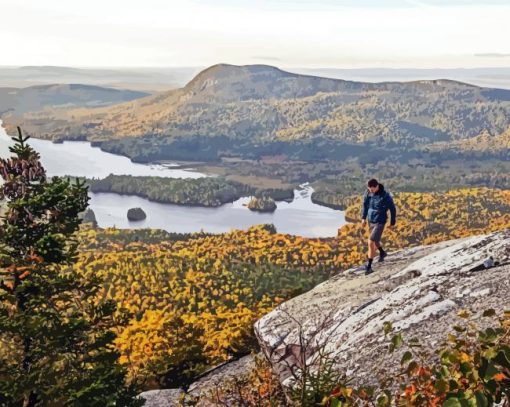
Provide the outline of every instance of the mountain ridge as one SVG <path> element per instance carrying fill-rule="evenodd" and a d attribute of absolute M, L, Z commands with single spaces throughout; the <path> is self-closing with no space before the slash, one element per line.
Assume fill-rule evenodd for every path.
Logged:
<path fill-rule="evenodd" d="M 171 140 L 194 137 L 205 138 L 222 137 L 242 143 L 295 142 L 301 140 L 327 139 L 333 142 L 364 145 L 370 143 L 381 146 L 399 146 L 405 149 L 440 141 L 469 139 L 485 132 L 496 135 L 504 132 L 510 125 L 510 90 L 485 88 L 447 79 L 374 83 L 349 81 L 290 73 L 269 65 L 239 65 L 217 64 L 202 71 L 183 87 L 111 106 L 91 109 L 55 109 L 50 112 L 29 112 L 18 117 L 3 118 L 8 128 L 21 124 L 28 133 L 43 138 L 56 139 L 81 137 L 94 141 L 100 141 L 147 137 Z"/>

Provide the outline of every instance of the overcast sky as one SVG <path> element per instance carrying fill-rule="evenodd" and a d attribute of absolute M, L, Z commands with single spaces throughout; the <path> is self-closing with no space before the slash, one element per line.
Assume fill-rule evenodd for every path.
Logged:
<path fill-rule="evenodd" d="M 282 67 L 326 67 L 347 68 L 370 67 L 469 67 L 510 66 L 510 0 L 474 1 L 460 0 L 189 0 L 0 0 L 0 65 L 51 65 L 92 67 L 165 66 L 206 66 L 221 62 L 237 64 L 265 63 Z"/>

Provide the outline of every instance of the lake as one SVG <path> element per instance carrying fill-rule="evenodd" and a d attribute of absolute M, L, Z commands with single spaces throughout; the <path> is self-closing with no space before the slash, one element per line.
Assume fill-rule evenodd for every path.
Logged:
<path fill-rule="evenodd" d="M 90 207 L 94 212 L 100 227 L 115 226 L 119 228 L 158 228 L 173 232 L 195 232 L 202 231 L 216 233 L 228 232 L 232 229 L 245 229 L 253 225 L 264 223 L 273 223 L 278 232 L 311 237 L 327 237 L 336 236 L 338 228 L 345 223 L 344 212 L 314 204 L 311 200 L 312 187 L 305 184 L 295 191 L 295 199 L 291 202 L 277 202 L 277 210 L 272 213 L 264 213 L 252 212 L 244 206 L 251 198 L 245 197 L 231 203 L 215 208 L 193 207 L 152 202 L 136 196 L 125 196 L 112 193 L 90 193 Z M 98 147 L 92 147 L 89 142 L 65 142 L 58 145 L 46 140 L 30 139 L 29 143 L 41 154 L 41 160 L 49 175 L 63 175 L 103 178 L 110 174 L 141 176 L 154 176 L 180 178 L 198 178 L 206 175 L 197 171 L 172 168 L 172 165 L 153 165 L 133 163 L 128 158 L 101 151 Z M 133 207 L 140 207 L 147 213 L 147 219 L 137 222 L 128 221 L 126 214 L 128 209 Z M 4 129 L 0 127 L 0 157 L 9 156 L 8 147 L 10 140 Z"/>

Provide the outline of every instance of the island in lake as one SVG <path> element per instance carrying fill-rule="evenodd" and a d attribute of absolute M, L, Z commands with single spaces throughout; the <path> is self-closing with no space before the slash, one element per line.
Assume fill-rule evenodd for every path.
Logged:
<path fill-rule="evenodd" d="M 138 208 L 130 208 L 127 213 L 127 216 L 128 220 L 133 221 L 140 221 L 146 219 L 147 216 L 145 212 L 141 208 L 137 207 Z"/>
<path fill-rule="evenodd" d="M 277 206 L 275 202 L 271 197 L 267 197 L 263 196 L 263 197 L 256 198 L 258 197 L 253 197 L 247 205 L 248 209 L 253 210 L 251 211 L 266 212 L 274 212 L 277 208 Z"/>

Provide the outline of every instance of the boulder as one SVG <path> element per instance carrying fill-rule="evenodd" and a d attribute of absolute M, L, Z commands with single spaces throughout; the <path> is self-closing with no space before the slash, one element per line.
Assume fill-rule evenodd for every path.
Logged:
<path fill-rule="evenodd" d="M 145 400 L 144 407 L 176 407 L 181 406 L 179 402 L 183 391 L 179 389 L 165 389 L 163 390 L 152 390 L 141 393 L 139 396 Z"/>
<path fill-rule="evenodd" d="M 202 374 L 189 386 L 187 394 L 192 398 L 209 395 L 217 389 L 219 385 L 224 384 L 235 378 L 249 373 L 255 365 L 254 356 L 248 355 L 238 359 L 226 362 L 212 368 Z M 152 390 L 141 393 L 140 396 L 146 400 L 144 407 L 172 407 L 180 406 L 179 401 L 185 392 L 181 389 L 166 389 L 164 390 Z M 202 401 L 198 403 L 196 407 L 204 407 L 209 406 L 206 396 Z"/>
<path fill-rule="evenodd" d="M 248 355 L 236 360 L 227 362 L 211 369 L 206 372 L 199 378 L 195 382 L 191 384 L 188 391 L 191 396 L 198 396 L 207 394 L 217 389 L 219 385 L 237 377 L 241 376 L 247 373 L 255 367 L 254 357 L 252 355 Z"/>
<path fill-rule="evenodd" d="M 459 323 L 458 310 L 465 309 L 471 312 L 471 318 L 482 328 L 493 321 L 481 317 L 484 310 L 493 308 L 500 314 L 510 305 L 510 230 L 450 241 L 428 246 L 415 247 L 390 254 L 383 263 L 374 263 L 374 273 L 366 277 L 360 267 L 346 270 L 311 290 L 282 304 L 255 323 L 255 332 L 262 350 L 271 363 L 284 387 L 294 386 L 293 372 L 306 361 L 308 366 L 316 366 L 321 351 L 335 362 L 335 368 L 347 374 L 355 385 L 377 385 L 377 371 L 383 369 L 390 375 L 398 370 L 401 353 L 389 354 L 387 350 L 388 339 L 383 336 L 383 325 L 385 321 L 391 322 L 395 332 L 401 332 L 404 338 L 418 338 L 431 357 L 455 325 Z M 492 255 L 493 263 L 486 261 Z"/>

